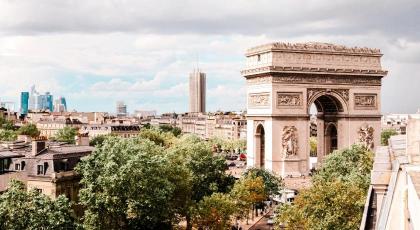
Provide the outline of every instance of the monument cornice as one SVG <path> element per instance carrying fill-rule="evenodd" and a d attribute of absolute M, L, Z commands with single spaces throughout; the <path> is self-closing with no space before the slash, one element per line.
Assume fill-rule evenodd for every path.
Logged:
<path fill-rule="evenodd" d="M 375 69 L 367 69 L 363 70 L 357 69 L 330 68 L 325 68 L 295 67 L 273 66 L 265 66 L 261 67 L 246 69 L 241 71 L 241 75 L 247 78 L 247 77 L 260 74 L 275 73 L 288 73 L 311 74 L 323 74 L 346 75 L 354 75 L 375 76 L 379 76 L 383 77 L 387 75 L 388 71 Z"/>

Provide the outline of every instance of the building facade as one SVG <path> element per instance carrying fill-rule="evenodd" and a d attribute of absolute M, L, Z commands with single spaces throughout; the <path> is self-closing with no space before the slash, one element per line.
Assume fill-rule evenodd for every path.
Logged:
<path fill-rule="evenodd" d="M 26 186 L 28 190 L 35 189 L 48 196 L 54 199 L 60 195 L 64 195 L 72 201 L 77 202 L 78 197 L 80 176 L 73 171 L 75 167 L 82 157 L 86 156 L 92 152 L 94 147 L 78 145 L 71 145 L 47 142 L 44 140 L 34 140 L 31 142 L 17 141 L 6 146 L 2 145 L 0 148 L 0 193 L 6 190 L 8 182 L 12 179 L 16 179 L 22 181 Z"/>
<path fill-rule="evenodd" d="M 196 113 L 205 113 L 206 111 L 206 74 L 202 72 L 198 69 L 194 69 L 194 70 L 191 74 L 190 72 L 189 81 L 189 112 Z"/>
<path fill-rule="evenodd" d="M 28 114 L 29 106 L 29 92 L 21 92 L 21 96 L 20 111 L 21 114 L 26 115 Z"/>
<path fill-rule="evenodd" d="M 106 135 L 114 135 L 119 136 L 125 138 L 129 138 L 138 136 L 140 131 L 140 127 L 139 125 L 131 124 L 92 124 L 88 125 L 82 125 L 79 131 L 81 133 L 87 133 L 90 139 L 91 139 L 97 136 Z"/>

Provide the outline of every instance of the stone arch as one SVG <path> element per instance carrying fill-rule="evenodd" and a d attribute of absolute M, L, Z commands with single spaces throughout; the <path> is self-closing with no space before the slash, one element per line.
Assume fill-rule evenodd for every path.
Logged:
<path fill-rule="evenodd" d="M 254 158 L 256 162 L 255 166 L 259 168 L 264 168 L 265 166 L 265 147 L 266 143 L 265 136 L 265 131 L 264 127 L 262 123 L 257 123 L 256 125 L 254 138 L 255 148 L 255 154 Z"/>
<path fill-rule="evenodd" d="M 338 123 L 343 115 L 347 115 L 349 110 L 348 105 L 348 91 L 344 89 L 338 90 L 322 89 L 312 93 L 308 99 L 308 113 L 309 115 L 310 106 L 314 104 L 318 112 L 316 119 L 317 119 L 317 129 L 321 129 L 318 133 L 317 140 L 317 151 L 318 161 L 321 162 L 324 156 L 339 148 L 338 137 L 339 133 L 346 132 L 338 127 Z"/>
<path fill-rule="evenodd" d="M 322 103 L 331 103 L 330 106 L 335 106 L 336 111 L 337 113 L 348 114 L 349 109 L 348 106 L 348 92 L 343 90 L 341 93 L 334 91 L 336 90 L 330 90 L 326 89 L 324 90 L 318 90 L 317 92 L 313 92 L 311 93 L 308 89 L 308 104 L 307 109 L 308 115 L 310 112 L 310 108 L 313 103 L 317 108 L 318 112 L 325 112 L 325 104 Z"/>

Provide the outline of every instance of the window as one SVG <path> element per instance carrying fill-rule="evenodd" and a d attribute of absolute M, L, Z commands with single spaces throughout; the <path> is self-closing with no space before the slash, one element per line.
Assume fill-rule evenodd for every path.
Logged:
<path fill-rule="evenodd" d="M 43 165 L 37 165 L 37 175 L 44 175 L 45 173 L 44 174 L 44 169 Z"/>
<path fill-rule="evenodd" d="M 25 161 L 22 161 L 21 164 L 21 170 L 24 170 L 26 165 Z"/>
<path fill-rule="evenodd" d="M 15 169 L 16 171 L 20 171 L 21 167 L 21 165 L 17 163 L 15 165 Z"/>
<path fill-rule="evenodd" d="M 260 61 L 261 61 L 261 55 L 258 54 L 257 56 L 257 60 Z"/>
<path fill-rule="evenodd" d="M 37 188 L 35 188 L 33 189 L 39 193 L 42 193 L 43 191 L 44 190 Z"/>

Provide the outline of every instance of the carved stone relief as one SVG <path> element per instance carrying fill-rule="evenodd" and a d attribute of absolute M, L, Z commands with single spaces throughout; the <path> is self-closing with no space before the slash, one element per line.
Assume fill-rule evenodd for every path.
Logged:
<path fill-rule="evenodd" d="M 294 93 L 295 92 L 277 92 L 277 107 L 283 107 L 296 106 L 300 106 L 303 104 L 302 99 L 302 93 L 298 92 Z"/>
<path fill-rule="evenodd" d="M 296 156 L 297 154 L 298 148 L 297 129 L 295 126 L 285 126 L 283 130 L 282 136 L 282 140 L 283 154 L 285 157 Z"/>
<path fill-rule="evenodd" d="M 368 149 L 373 150 L 374 146 L 374 139 L 373 137 L 374 133 L 374 129 L 372 126 L 368 125 L 367 125 L 359 128 L 358 134 L 359 136 L 359 143 L 361 143 L 364 147 Z"/>
<path fill-rule="evenodd" d="M 308 89 L 307 90 L 307 101 L 309 106 L 309 103 L 313 102 L 314 96 L 315 96 L 320 93 L 323 93 L 328 94 L 332 92 L 338 94 L 347 104 L 349 100 L 349 89 L 334 89 L 316 88 L 310 88 Z"/>
<path fill-rule="evenodd" d="M 266 93 L 255 93 L 249 94 L 248 101 L 249 107 L 269 107 L 270 99 L 270 93 L 268 92 L 264 92 Z"/>
<path fill-rule="evenodd" d="M 356 109 L 375 109 L 377 106 L 377 95 L 375 94 L 355 94 L 354 99 L 354 104 Z"/>

